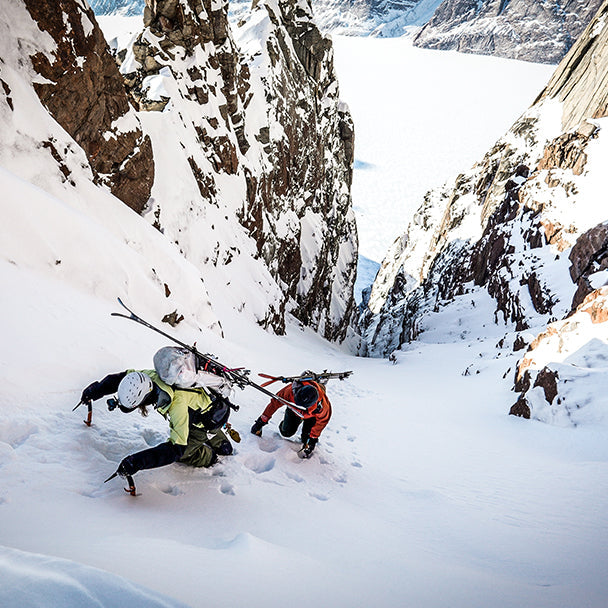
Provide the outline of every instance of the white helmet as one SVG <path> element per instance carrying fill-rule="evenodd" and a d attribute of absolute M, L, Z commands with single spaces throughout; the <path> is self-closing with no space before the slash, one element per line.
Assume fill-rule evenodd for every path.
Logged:
<path fill-rule="evenodd" d="M 153 390 L 154 386 L 152 381 L 149 376 L 141 372 L 131 372 L 126 375 L 120 383 L 118 387 L 118 400 L 121 406 L 128 411 L 132 411 L 142 404 L 144 400 Z"/>

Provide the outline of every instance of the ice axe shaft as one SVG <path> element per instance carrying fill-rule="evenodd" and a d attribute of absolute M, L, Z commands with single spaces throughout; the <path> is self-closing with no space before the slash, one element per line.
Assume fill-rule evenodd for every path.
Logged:
<path fill-rule="evenodd" d="M 132 475 L 124 475 L 125 478 L 129 486 L 128 488 L 124 488 L 125 492 L 129 493 L 132 496 L 137 496 L 136 489 Z M 118 471 L 116 471 L 109 478 L 104 481 L 105 484 L 119 475 Z"/>
<path fill-rule="evenodd" d="M 81 405 L 86 404 L 88 409 L 87 418 L 83 421 L 86 425 L 90 427 L 92 423 L 92 401 L 86 401 L 81 399 L 81 401 L 74 407 L 72 411 L 74 411 Z"/>

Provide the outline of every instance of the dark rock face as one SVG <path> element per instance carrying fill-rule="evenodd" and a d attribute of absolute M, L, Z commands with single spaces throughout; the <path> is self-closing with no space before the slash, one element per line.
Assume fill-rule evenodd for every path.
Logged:
<path fill-rule="evenodd" d="M 41 100 L 55 119 L 76 141 L 84 150 L 99 182 L 109 187 L 112 193 L 136 211 L 141 212 L 149 198 L 154 176 L 154 165 L 150 140 L 143 135 L 135 115 L 128 102 L 121 77 L 109 52 L 104 38 L 90 9 L 86 10 L 75 0 L 62 0 L 58 3 L 33 0 L 25 0 L 25 5 L 40 29 L 49 33 L 58 46 L 51 57 L 40 52 L 31 58 L 36 71 L 50 82 L 34 84 Z"/>
<path fill-rule="evenodd" d="M 422 47 L 492 55 L 542 63 L 558 63 L 568 51 L 602 4 L 602 0 L 560 0 L 549 2 L 539 2 L 535 0 L 444 0 L 431 19 L 415 39 L 415 45 Z"/>
<path fill-rule="evenodd" d="M 362 318 L 362 331 L 367 334 L 369 353 L 385 354 L 418 336 L 419 317 L 430 309 L 436 309 L 473 289 L 482 288 L 496 301 L 495 320 L 514 324 L 516 331 L 524 331 L 544 318 L 561 317 L 571 310 L 570 302 L 565 302 L 550 278 L 551 272 L 545 265 L 551 248 L 564 252 L 572 248 L 580 233 L 573 225 L 562 225 L 559 212 L 551 199 L 571 196 L 575 189 L 570 180 L 585 171 L 587 145 L 597 134 L 583 125 L 579 131 L 559 136 L 539 148 L 532 130 L 524 137 L 532 144 L 528 148 L 499 143 L 469 175 L 457 178 L 454 190 L 444 198 L 434 225 L 427 206 L 422 207 L 408 229 L 410 235 L 417 235 L 412 247 L 405 238 L 405 248 L 397 259 L 401 265 L 379 313 L 366 312 Z M 579 285 L 580 295 L 574 299 L 574 307 L 591 290 L 585 277 L 604 268 L 605 244 L 602 231 L 598 226 L 572 250 L 574 258 L 572 277 Z M 420 285 L 413 289 L 396 276 L 404 272 L 403 261 L 417 257 L 416 242 L 424 249 L 423 265 L 415 275 L 420 277 Z M 455 237 L 462 222 L 477 215 L 482 232 L 479 238 L 466 242 Z M 432 226 L 433 236 L 428 243 L 417 236 L 421 226 Z M 520 128 L 529 119 L 523 118 L 511 132 L 526 133 Z M 588 268 L 584 277 L 574 278 L 582 267 Z M 521 161 L 537 163 L 533 171 Z M 552 192 L 537 198 L 539 191 Z M 461 207 L 463 201 L 468 201 L 466 208 Z M 374 327 L 374 335 L 370 335 L 370 327 Z"/>
<path fill-rule="evenodd" d="M 527 250 L 536 249 L 540 237 L 534 210 L 520 204 L 520 191 L 531 173 L 527 163 L 539 163 L 545 149 L 536 132 L 536 117 L 525 114 L 512 128 L 509 136 L 499 141 L 470 173 L 459 176 L 453 185 L 427 194 L 424 203 L 415 215 L 397 249 L 389 252 L 373 287 L 368 310 L 361 316 L 361 332 L 366 338 L 367 354 L 386 355 L 404 342 L 417 338 L 420 330 L 419 318 L 428 310 L 432 310 L 475 287 L 484 287 L 497 301 L 496 316 L 516 323 L 523 329 L 528 326 L 521 299 L 528 303 L 531 293 L 539 309 L 548 309 L 551 296 L 541 296 L 540 283 L 533 264 L 526 263 L 527 272 L 521 273 L 523 251 L 515 249 L 510 241 L 514 221 L 522 238 L 518 242 Z M 515 284 L 506 278 L 514 275 L 520 278 L 514 293 Z M 395 280 L 398 275 L 412 277 L 409 281 Z M 392 305 L 399 301 L 398 310 Z"/>
<path fill-rule="evenodd" d="M 593 290 L 589 280 L 590 275 L 600 271 L 608 269 L 608 224 L 604 223 L 593 228 L 580 236 L 570 252 L 569 257 L 571 262 L 570 275 L 574 283 L 578 286 L 572 302 L 572 311 L 576 309 Z"/>
<path fill-rule="evenodd" d="M 303 3 L 279 2 L 265 6 L 272 24 L 283 24 L 266 43 L 272 73 L 265 84 L 267 98 L 271 100 L 272 115 L 282 126 L 285 136 L 268 142 L 264 147 L 272 161 L 270 170 L 248 180 L 249 206 L 242 219 L 256 240 L 259 251 L 273 272 L 288 289 L 288 293 L 295 303 L 293 314 L 306 325 L 322 328 L 324 335 L 333 340 L 343 340 L 356 311 L 354 298 L 343 299 L 338 293 L 346 294 L 352 291 L 356 268 L 356 228 L 350 197 L 354 156 L 354 127 L 347 107 L 339 102 L 331 41 L 322 35 L 313 23 L 310 8 L 305 12 Z M 284 216 L 295 210 L 300 225 L 295 233 L 281 237 L 276 230 Z M 294 47 L 296 58 L 287 51 Z M 337 318 L 350 321 L 336 323 Z"/>

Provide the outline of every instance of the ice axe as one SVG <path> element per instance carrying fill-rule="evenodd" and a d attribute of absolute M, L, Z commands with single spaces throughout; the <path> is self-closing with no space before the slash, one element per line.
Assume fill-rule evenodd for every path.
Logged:
<path fill-rule="evenodd" d="M 128 488 L 124 488 L 124 491 L 128 493 L 132 496 L 137 496 L 136 489 L 132 475 L 124 475 L 124 479 L 125 478 L 129 486 Z M 105 484 L 119 475 L 118 471 L 114 472 L 109 478 L 104 481 Z"/>
<path fill-rule="evenodd" d="M 84 404 L 87 405 L 88 411 L 87 418 L 83 421 L 86 425 L 90 427 L 92 423 L 92 401 L 90 400 L 84 400 L 80 399 L 82 400 L 74 407 L 72 411 L 75 411 L 79 406 Z"/>

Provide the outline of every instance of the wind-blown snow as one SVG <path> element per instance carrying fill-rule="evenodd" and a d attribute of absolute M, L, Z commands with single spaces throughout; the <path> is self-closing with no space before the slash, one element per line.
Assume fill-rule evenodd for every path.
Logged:
<path fill-rule="evenodd" d="M 0 573 L 3 583 L 0 589 L 0 603 L 4 606 L 126 606 L 130 608 L 178 608 L 181 604 L 173 600 L 163 599 L 158 595 L 145 590 L 123 578 L 103 571 L 65 560 L 0 547 Z"/>

